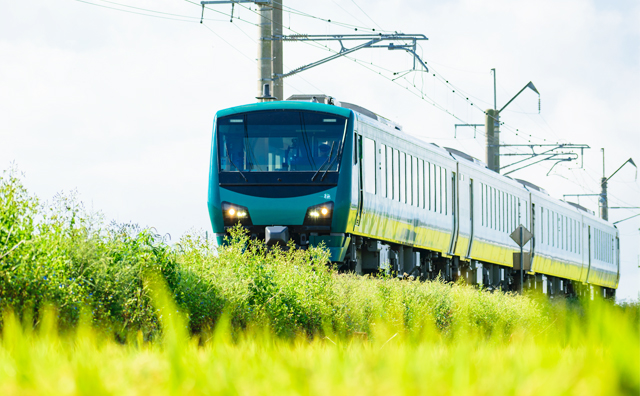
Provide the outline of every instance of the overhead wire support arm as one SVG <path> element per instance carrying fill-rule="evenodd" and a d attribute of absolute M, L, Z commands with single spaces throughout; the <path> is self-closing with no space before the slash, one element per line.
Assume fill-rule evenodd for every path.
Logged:
<path fill-rule="evenodd" d="M 282 79 L 323 64 L 333 60 L 364 48 L 386 48 L 389 50 L 403 50 L 412 54 L 414 58 L 414 70 L 416 59 L 427 72 L 428 70 L 426 64 L 415 51 L 417 40 L 429 40 L 424 34 L 405 34 L 401 33 L 389 34 L 355 34 L 333 35 L 310 35 L 302 34 L 292 35 L 274 36 L 272 40 L 293 41 L 336 41 L 340 43 L 341 49 L 337 53 L 317 61 L 297 68 L 287 73 L 279 75 L 274 75 L 274 79 Z M 344 46 L 343 41 L 362 41 L 366 39 L 366 42 L 350 48 Z M 379 43 L 392 40 L 399 41 L 411 41 L 411 44 L 405 44 L 395 45 L 393 42 L 386 45 L 376 45 Z"/>
<path fill-rule="evenodd" d="M 530 153 L 510 153 L 500 154 L 500 156 L 524 156 L 528 157 L 512 163 L 511 163 L 500 168 L 500 170 L 517 165 L 534 158 L 542 156 L 544 158 L 505 173 L 507 175 L 516 171 L 547 160 L 552 160 L 557 162 L 550 168 L 549 173 L 559 162 L 567 162 L 575 160 L 579 158 L 578 154 L 571 151 L 564 151 L 558 152 L 555 150 L 571 150 L 580 149 L 582 154 L 585 148 L 589 150 L 590 146 L 583 144 L 568 144 L 531 144 L 499 145 L 502 147 L 529 147 L 532 152 Z M 536 153 L 534 147 L 550 147 L 550 148 L 540 153 Z"/>

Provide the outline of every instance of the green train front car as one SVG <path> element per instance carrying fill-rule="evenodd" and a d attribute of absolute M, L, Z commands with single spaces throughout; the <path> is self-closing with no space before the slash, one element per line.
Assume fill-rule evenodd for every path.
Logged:
<path fill-rule="evenodd" d="M 230 228 L 239 222 L 256 238 L 264 239 L 268 244 L 282 244 L 292 239 L 299 246 L 314 246 L 323 242 L 330 249 L 332 261 L 342 262 L 350 240 L 345 235 L 351 202 L 351 190 L 354 114 L 349 109 L 317 103 L 295 102 L 269 102 L 235 107 L 219 111 L 214 119 L 208 199 L 208 206 L 212 227 L 219 245 Z"/>

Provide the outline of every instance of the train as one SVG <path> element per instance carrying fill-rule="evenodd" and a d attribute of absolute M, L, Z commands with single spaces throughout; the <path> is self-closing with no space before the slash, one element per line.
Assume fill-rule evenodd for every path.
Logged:
<path fill-rule="evenodd" d="M 376 275 L 382 273 L 402 277 L 456 281 L 461 278 L 490 290 L 514 291 L 523 288 L 535 289 L 550 296 L 586 294 L 614 297 L 620 278 L 619 234 L 617 228 L 580 205 L 552 198 L 544 189 L 524 180 L 514 179 L 488 169 L 485 163 L 461 151 L 425 142 L 404 132 L 400 125 L 365 108 L 324 95 L 295 95 L 286 100 L 249 104 L 219 110 L 214 118 L 208 191 L 208 209 L 216 243 L 223 244 L 230 228 L 240 223 L 252 237 L 261 239 L 271 246 L 293 243 L 300 248 L 323 245 L 329 252 L 331 261 L 342 271 Z M 521 248 L 509 235 L 520 226 L 530 231 L 531 239 Z"/>

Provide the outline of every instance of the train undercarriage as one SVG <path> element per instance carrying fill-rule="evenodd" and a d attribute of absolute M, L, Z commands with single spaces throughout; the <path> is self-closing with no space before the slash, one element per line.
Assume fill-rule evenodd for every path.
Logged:
<path fill-rule="evenodd" d="M 343 262 L 337 263 L 339 271 L 376 276 L 382 273 L 404 279 L 433 280 L 440 279 L 445 282 L 457 282 L 461 280 L 468 284 L 477 286 L 489 291 L 516 292 L 520 290 L 520 271 L 511 267 L 471 260 L 461 260 L 458 256 L 448 257 L 438 252 L 357 236 L 353 236 Z M 615 289 L 587 284 L 581 282 L 543 274 L 523 271 L 523 289 L 537 291 L 550 297 L 558 297 L 615 298 Z"/>

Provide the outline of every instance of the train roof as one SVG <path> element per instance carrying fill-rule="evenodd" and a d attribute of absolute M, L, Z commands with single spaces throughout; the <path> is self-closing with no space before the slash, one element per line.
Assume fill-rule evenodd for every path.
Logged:
<path fill-rule="evenodd" d="M 253 111 L 272 110 L 281 110 L 285 109 L 319 111 L 337 114 L 348 118 L 353 110 L 328 104 L 314 102 L 292 101 L 277 101 L 275 102 L 265 102 L 236 106 L 225 109 L 219 110 L 216 114 L 217 117 L 222 117 L 239 113 Z"/>
<path fill-rule="evenodd" d="M 401 125 L 368 109 L 353 103 L 339 101 L 333 97 L 322 94 L 301 94 L 289 96 L 286 101 L 295 101 L 315 103 L 322 103 L 348 109 L 391 127 L 394 129 L 401 131 L 403 130 Z"/>

